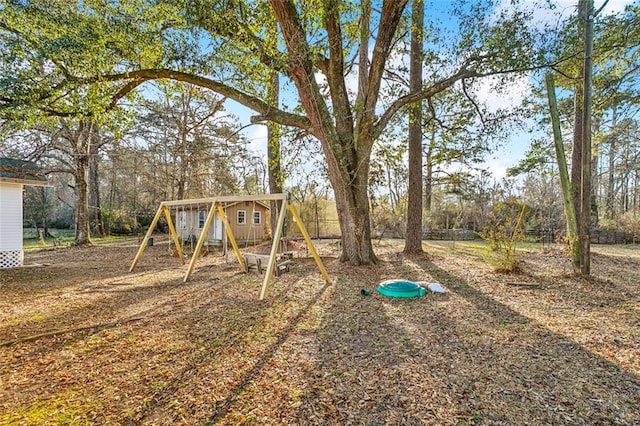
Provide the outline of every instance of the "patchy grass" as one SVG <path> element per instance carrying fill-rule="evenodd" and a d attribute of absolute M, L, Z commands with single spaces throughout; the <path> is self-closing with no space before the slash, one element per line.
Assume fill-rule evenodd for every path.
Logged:
<path fill-rule="evenodd" d="M 91 424 L 89 420 L 91 411 L 94 407 L 87 399 L 84 395 L 79 395 L 72 392 L 65 392 L 61 394 L 55 395 L 51 399 L 45 400 L 39 400 L 29 406 L 21 407 L 15 412 L 0 414 L 0 424 L 7 425 L 42 424 L 71 425 L 87 425 Z"/>
<path fill-rule="evenodd" d="M 54 237 L 48 237 L 41 241 L 33 228 L 24 229 L 23 236 L 23 248 L 26 252 L 47 249 L 52 249 L 68 247 L 72 245 L 74 241 L 74 230 L 70 229 L 55 229 L 49 230 Z M 92 238 L 91 241 L 96 245 L 108 245 L 119 244 L 126 240 L 131 240 L 131 237 L 115 236 L 108 236 L 110 237 L 96 238 Z"/>
<path fill-rule="evenodd" d="M 68 248 L 26 253 L 26 262 L 50 266 L 0 271 L 0 424 L 314 424 L 640 424 L 640 258 L 637 247 L 594 247 L 593 278 L 575 277 L 561 249 L 535 246 L 520 252 L 523 274 L 497 275 L 481 259 L 482 242 L 425 242 L 426 255 L 404 257 L 401 241 L 382 241 L 374 246 L 382 261 L 377 266 L 353 267 L 337 262 L 336 244 L 320 243 L 318 247 L 334 283 L 326 285 L 305 250 L 297 246 L 291 272 L 274 280 L 265 301 L 258 301 L 263 275 L 240 273 L 233 257 L 214 253 L 200 259 L 189 282 L 182 282 L 186 267 L 168 255 L 166 239 L 156 237 L 156 245 L 147 249 L 134 273 L 127 272 L 137 249 L 137 239 L 125 239 L 84 249 Z M 388 299 L 374 292 L 362 297 L 360 289 L 374 290 L 378 282 L 391 277 L 442 283 L 449 291 L 445 294 L 430 294 L 420 299 Z"/>

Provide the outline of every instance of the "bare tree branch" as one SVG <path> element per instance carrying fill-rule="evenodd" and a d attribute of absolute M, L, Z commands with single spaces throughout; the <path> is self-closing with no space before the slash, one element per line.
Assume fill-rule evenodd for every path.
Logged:
<path fill-rule="evenodd" d="M 98 76 L 89 78 L 71 77 L 71 82 L 78 84 L 88 84 L 100 82 L 119 81 L 133 79 L 137 84 L 131 83 L 124 86 L 116 94 L 121 98 L 145 81 L 163 79 L 186 82 L 197 86 L 209 89 L 233 100 L 261 114 L 263 118 L 284 125 L 307 129 L 311 126 L 310 122 L 306 117 L 283 111 L 270 105 L 256 97 L 211 79 L 184 72 L 164 69 L 145 69 L 130 72 Z"/>
<path fill-rule="evenodd" d="M 486 123 L 483 115 L 479 107 L 471 95 L 468 93 L 466 83 L 466 79 L 462 79 L 462 88 L 463 92 L 468 100 L 470 101 L 479 117 L 483 127 L 486 127 Z"/>
<path fill-rule="evenodd" d="M 370 131 L 373 137 L 376 138 L 380 135 L 391 119 L 401 108 L 411 103 L 426 99 L 449 88 L 457 81 L 464 78 L 469 78 L 477 76 L 476 72 L 470 71 L 464 67 L 455 74 L 445 79 L 435 83 L 419 92 L 406 95 L 395 100 L 380 117 Z"/>

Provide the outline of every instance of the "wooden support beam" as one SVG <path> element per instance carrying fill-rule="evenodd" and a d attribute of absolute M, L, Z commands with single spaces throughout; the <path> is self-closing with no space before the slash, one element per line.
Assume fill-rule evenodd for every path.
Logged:
<path fill-rule="evenodd" d="M 284 198 L 284 194 L 261 194 L 259 195 L 224 196 L 190 199 L 170 201 L 163 201 L 162 204 L 168 206 L 184 206 L 202 204 L 213 204 L 216 202 L 223 203 L 249 201 L 264 201 L 281 200 Z"/>
<path fill-rule="evenodd" d="M 215 214 L 215 208 L 210 208 L 203 228 L 198 239 L 195 249 L 184 277 L 182 282 L 186 282 L 190 276 L 194 268 L 205 240 L 206 240 L 209 228 Z"/>
<path fill-rule="evenodd" d="M 145 249 L 147 244 L 148 240 L 152 234 L 154 229 L 156 226 L 163 211 L 163 206 L 161 205 L 158 209 L 140 246 L 129 270 L 129 272 L 132 272 Z"/>
<path fill-rule="evenodd" d="M 318 268 L 327 283 L 330 283 L 331 281 L 325 268 L 316 250 L 302 221 L 291 204 L 289 204 L 288 208 L 292 215 L 294 220 L 303 236 L 312 256 L 313 257 Z"/>
<path fill-rule="evenodd" d="M 216 203 L 215 205 L 218 212 L 219 213 L 225 228 L 226 234 L 231 244 L 237 259 L 243 272 L 247 272 L 246 266 L 242 258 L 242 255 L 237 244 L 229 223 L 223 208 L 220 203 Z"/>
<path fill-rule="evenodd" d="M 183 248 L 180 244 L 179 239 L 171 218 L 170 209 L 165 205 L 160 206 L 164 212 L 170 232 L 170 236 L 173 240 L 176 247 L 177 252 L 183 265 L 185 264 L 185 261 L 183 252 Z"/>
<path fill-rule="evenodd" d="M 288 197 L 286 196 L 282 199 L 282 204 L 280 210 L 275 233 L 272 236 L 272 245 L 268 265 L 260 295 L 260 300 L 263 300 L 266 295 L 269 283 L 275 267 L 275 259 L 284 224 L 286 213 L 286 208 L 288 201 Z"/>

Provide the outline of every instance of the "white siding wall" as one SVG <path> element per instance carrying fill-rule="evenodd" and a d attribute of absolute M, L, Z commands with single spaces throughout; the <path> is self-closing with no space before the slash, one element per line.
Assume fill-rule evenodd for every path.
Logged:
<path fill-rule="evenodd" d="M 199 238 L 201 234 L 202 230 L 199 226 L 199 212 L 195 209 L 191 211 L 188 209 L 184 211 L 177 210 L 174 218 L 176 231 L 179 239 L 182 240 L 186 239 L 192 234 Z M 208 240 L 213 241 L 222 241 L 223 235 L 223 226 L 222 221 L 218 213 L 214 213 L 213 223 L 210 225 L 208 235 Z M 206 210 L 205 215 L 205 221 L 208 213 Z"/>
<path fill-rule="evenodd" d="M 0 183 L 0 268 L 22 266 L 23 262 L 23 232 L 22 209 L 22 185 L 18 184 L 12 184 Z"/>

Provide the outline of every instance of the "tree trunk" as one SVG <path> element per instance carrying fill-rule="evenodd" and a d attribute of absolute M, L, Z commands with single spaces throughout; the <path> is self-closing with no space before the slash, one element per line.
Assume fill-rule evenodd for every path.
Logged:
<path fill-rule="evenodd" d="M 595 227 L 599 227 L 599 222 L 600 216 L 598 200 L 597 195 L 597 191 L 600 185 L 600 179 L 598 171 L 598 166 L 599 160 L 598 155 L 594 153 L 592 156 L 590 176 L 591 176 L 590 193 L 590 226 Z"/>
<path fill-rule="evenodd" d="M 108 205 L 107 207 L 109 212 L 105 229 L 106 236 L 110 236 L 113 217 L 113 214 L 116 209 L 117 178 L 117 172 L 119 165 L 118 157 L 116 156 L 110 155 L 111 159 L 111 169 L 109 186 Z"/>
<path fill-rule="evenodd" d="M 269 191 L 271 194 L 283 192 L 282 184 L 284 180 L 281 167 L 281 152 L 280 125 L 273 122 L 268 122 L 267 127 L 267 158 Z M 279 104 L 280 85 L 279 82 L 279 72 L 273 71 L 269 75 L 268 90 L 268 102 L 278 108 Z M 272 232 L 276 230 L 278 218 L 276 212 L 280 211 L 282 205 L 281 201 L 276 200 L 270 202 L 271 211 L 270 224 Z M 268 33 L 267 40 L 272 46 L 277 46 L 277 24 L 274 24 L 273 33 Z"/>
<path fill-rule="evenodd" d="M 74 190 L 76 198 L 75 213 L 75 233 L 74 244 L 78 246 L 87 245 L 91 245 L 88 206 L 88 174 L 89 168 L 90 146 L 93 128 L 93 124 L 84 120 L 80 120 L 76 129 L 73 130 L 65 126 L 68 133 L 68 137 L 73 147 L 74 163 L 73 177 L 75 181 L 74 186 Z"/>
<path fill-rule="evenodd" d="M 102 219 L 101 210 L 99 173 L 98 154 L 100 144 L 96 137 L 91 139 L 89 162 L 89 197 L 88 201 L 89 207 L 89 214 L 90 228 L 96 237 L 104 237 L 104 227 Z"/>
<path fill-rule="evenodd" d="M 329 173 L 334 192 L 342 238 L 342 253 L 339 261 L 348 262 L 355 266 L 376 263 L 377 259 L 374 253 L 371 238 L 368 191 L 367 186 L 369 168 L 368 165 L 357 172 L 353 183 L 345 182 L 340 175 L 330 168 Z"/>
<path fill-rule="evenodd" d="M 567 225 L 567 233 L 570 250 L 575 272 L 577 272 L 575 265 L 580 264 L 581 257 L 580 252 L 581 247 L 578 241 L 578 228 L 572 195 L 573 191 L 569 179 L 565 153 L 560 124 L 560 120 L 557 105 L 555 94 L 555 87 L 552 74 L 548 72 L 545 77 L 552 124 L 557 163 L 559 171 L 563 204 Z"/>
<path fill-rule="evenodd" d="M 425 154 L 426 170 L 424 187 L 425 194 L 425 198 L 424 205 L 427 212 L 431 212 L 432 207 L 433 189 L 433 168 L 434 162 L 433 157 L 433 153 L 435 145 L 435 129 L 431 129 L 430 141 Z"/>
<path fill-rule="evenodd" d="M 280 140 L 279 125 L 273 123 L 269 123 L 267 132 L 268 136 L 267 150 L 268 168 L 269 192 L 272 194 L 283 193 L 282 183 L 282 176 L 280 156 Z M 282 202 L 278 200 L 274 201 L 271 201 L 271 212 L 279 212 Z M 271 214 L 270 224 L 272 231 L 275 231 L 277 223 L 277 214 Z"/>
<path fill-rule="evenodd" d="M 582 185 L 582 173 L 581 169 L 582 161 L 582 152 L 581 143 L 583 124 L 582 85 L 579 81 L 575 86 L 574 103 L 574 118 L 573 141 L 571 167 L 571 182 L 573 203 L 577 220 L 580 221 L 581 203 L 581 198 L 580 193 Z"/>
<path fill-rule="evenodd" d="M 630 210 L 634 212 L 632 216 L 636 217 L 638 212 L 637 205 L 638 179 L 637 173 L 632 173 L 629 179 L 632 184 L 632 188 L 629 195 L 629 204 Z"/>
<path fill-rule="evenodd" d="M 409 115 L 408 140 L 409 145 L 408 154 L 408 196 L 407 219 L 407 228 L 404 251 L 405 254 L 413 254 L 422 253 L 422 168 L 422 102 L 417 102 L 410 105 Z M 411 93 L 416 93 L 422 90 L 422 68 L 423 48 L 422 50 L 424 6 L 423 0 L 414 0 L 412 7 L 412 21 L 410 65 L 410 85 L 409 89 Z"/>
<path fill-rule="evenodd" d="M 91 244 L 88 211 L 88 186 L 87 182 L 88 172 L 88 157 L 85 153 L 76 155 L 74 176 L 75 180 L 75 191 L 77 202 L 76 206 L 75 237 L 74 243 L 79 246 Z"/>
<path fill-rule="evenodd" d="M 340 23 L 340 4 L 336 0 L 323 2 L 321 13 L 328 40 L 328 55 L 321 66 L 328 85 L 332 110 L 328 105 L 317 82 L 313 60 L 316 56 L 306 38 L 306 33 L 294 1 L 270 0 L 271 7 L 280 26 L 286 48 L 291 59 L 288 63 L 288 72 L 297 89 L 300 100 L 309 121 L 308 129 L 320 141 L 326 161 L 330 180 L 334 191 L 343 241 L 341 260 L 348 261 L 353 265 L 371 264 L 377 262 L 372 246 L 370 224 L 368 188 L 369 164 L 376 132 L 372 129 L 377 119 L 376 111 L 385 64 L 391 51 L 395 33 L 406 5 L 406 0 L 384 1 L 381 9 L 378 29 L 368 74 L 359 91 L 356 102 L 357 108 L 352 109 L 345 79 L 346 74 L 343 39 Z M 361 27 L 361 35 L 368 29 Z M 364 55 L 361 49 L 361 62 Z"/>
<path fill-rule="evenodd" d="M 582 213 L 582 200 L 583 156 L 584 114 L 584 68 L 581 67 L 579 79 L 577 77 L 574 93 L 574 120 L 571 174 L 571 183 L 573 194 L 573 202 L 578 229 L 578 237 L 575 243 L 583 247 L 581 240 L 583 227 L 582 222 L 583 218 Z M 582 255 L 578 258 L 573 258 L 573 269 L 576 273 L 580 271 L 582 267 Z M 578 20 L 578 35 L 583 38 L 584 22 L 581 16 Z M 583 11 L 583 4 L 585 0 L 579 0 L 579 11 Z"/>
<path fill-rule="evenodd" d="M 615 162 L 615 135 L 611 139 L 610 143 L 608 159 L 608 177 L 606 193 L 605 199 L 606 197 L 605 217 L 611 220 L 615 218 L 614 202 L 615 198 L 615 176 L 614 172 Z"/>
<path fill-rule="evenodd" d="M 45 187 L 40 187 L 39 189 L 41 201 L 42 201 L 41 219 L 43 231 L 43 236 L 46 238 L 51 238 L 52 236 L 49 229 L 48 224 L 49 203 L 48 200 L 47 191 Z"/>
<path fill-rule="evenodd" d="M 612 221 L 615 217 L 614 202 L 615 198 L 615 175 L 614 171 L 615 167 L 615 162 L 617 135 L 615 130 L 617 119 L 617 110 L 615 106 L 612 111 L 612 130 L 609 140 L 608 165 L 608 176 L 605 200 L 606 205 L 605 210 L 605 217 Z"/>
<path fill-rule="evenodd" d="M 585 54 L 583 70 L 583 124 L 581 141 L 582 159 L 581 215 L 580 226 L 580 233 L 581 255 L 580 270 L 583 275 L 590 275 L 590 236 L 591 214 L 591 112 L 592 66 L 593 36 L 593 24 L 592 20 L 593 4 L 593 0 L 581 0 L 580 5 L 581 16 L 584 21 L 584 32 Z"/>
<path fill-rule="evenodd" d="M 362 0 L 361 6 L 362 12 L 360 22 L 360 37 L 359 60 L 358 72 L 359 76 L 358 81 L 358 101 L 361 103 L 366 96 L 368 89 L 369 57 L 369 41 L 371 36 L 370 31 L 371 0 Z"/>

